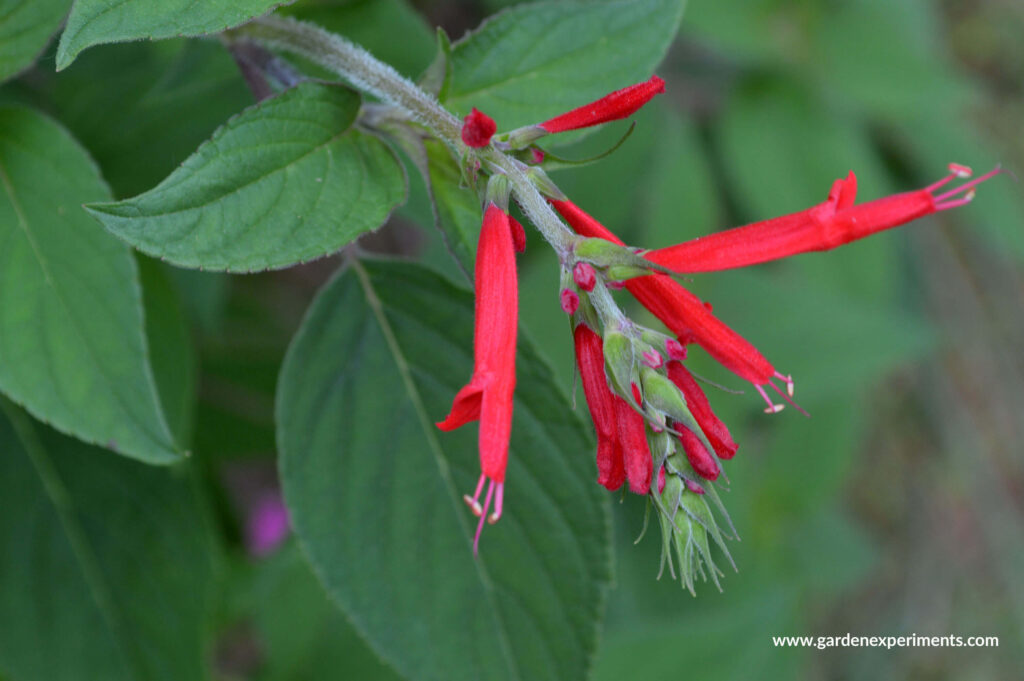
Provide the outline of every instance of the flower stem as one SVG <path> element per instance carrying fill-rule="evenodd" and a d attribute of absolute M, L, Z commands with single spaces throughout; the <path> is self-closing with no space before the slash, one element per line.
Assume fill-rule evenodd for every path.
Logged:
<path fill-rule="evenodd" d="M 317 26 L 288 18 L 270 16 L 256 20 L 229 32 L 232 38 L 250 40 L 299 55 L 338 74 L 360 89 L 370 93 L 410 114 L 461 156 L 477 153 L 486 166 L 507 176 L 515 199 L 531 222 L 552 246 L 562 261 L 567 260 L 578 237 L 563 224 L 534 185 L 516 160 L 492 148 L 486 148 L 475 152 L 464 145 L 461 139 L 461 122 L 434 97 L 400 74 L 391 66 L 378 60 L 363 48 Z"/>

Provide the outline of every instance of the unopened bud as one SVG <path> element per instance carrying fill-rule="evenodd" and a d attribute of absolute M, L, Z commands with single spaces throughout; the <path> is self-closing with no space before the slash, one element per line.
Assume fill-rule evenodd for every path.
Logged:
<path fill-rule="evenodd" d="M 695 494 L 701 495 L 705 494 L 705 489 L 701 485 L 696 482 L 686 478 L 685 483 L 687 490 Z"/>
<path fill-rule="evenodd" d="M 497 128 L 495 121 L 485 114 L 474 107 L 469 114 L 465 117 L 461 132 L 462 139 L 467 146 L 478 148 L 486 147 L 489 143 Z"/>
<path fill-rule="evenodd" d="M 562 310 L 569 315 L 573 315 L 576 311 L 579 305 L 579 297 L 575 292 L 570 289 L 563 289 L 560 294 L 560 302 Z"/>
<path fill-rule="evenodd" d="M 645 365 L 653 369 L 661 368 L 664 364 L 664 359 L 661 354 L 652 348 L 643 351 L 642 356 L 642 360 Z"/>
<path fill-rule="evenodd" d="M 686 347 L 677 340 L 672 338 L 666 338 L 664 345 L 666 353 L 671 360 L 682 361 L 686 359 L 687 355 Z"/>
<path fill-rule="evenodd" d="M 593 266 L 585 262 L 577 262 L 573 268 L 573 277 L 575 284 L 588 293 L 593 290 L 596 284 L 596 274 Z"/>

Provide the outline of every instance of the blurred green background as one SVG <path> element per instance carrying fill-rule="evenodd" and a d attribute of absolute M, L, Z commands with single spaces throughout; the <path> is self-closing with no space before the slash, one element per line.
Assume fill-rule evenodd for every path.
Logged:
<path fill-rule="evenodd" d="M 766 417 L 755 395 L 709 391 L 714 406 L 742 447 L 727 469 L 732 488 L 723 495 L 742 540 L 731 547 L 740 572 L 726 574 L 724 594 L 705 584 L 695 599 L 666 577 L 656 582 L 660 546 L 655 532 L 634 546 L 643 522 L 644 501 L 631 496 L 613 504 L 615 576 L 595 679 L 1015 679 L 1024 667 L 1024 204 L 1021 186 L 1006 174 L 981 187 L 973 204 L 834 251 L 739 271 L 694 276 L 692 287 L 785 373 L 793 373 L 807 420 L 792 410 Z M 1020 0 L 929 1 L 923 0 L 691 0 L 678 39 L 659 70 L 669 90 L 636 116 L 637 129 L 622 148 L 602 163 L 552 176 L 572 199 L 636 246 L 663 246 L 724 228 L 805 208 L 824 199 L 834 178 L 857 172 L 861 201 L 930 184 L 952 160 L 984 171 L 998 162 L 1020 175 L 1024 165 L 1024 8 Z M 196 460 L 210 475 L 216 516 L 229 535 L 227 594 L 215 627 L 214 657 L 220 679 L 394 679 L 335 610 L 290 543 L 269 558 L 249 559 L 242 546 L 243 520 L 252 501 L 274 490 L 273 394 L 280 360 L 310 298 L 339 262 L 330 259 L 287 271 L 234 278 L 152 267 L 172 278 L 197 331 L 194 360 L 200 397 L 194 425 Z M 56 114 L 95 155 L 118 197 L 152 187 L 220 123 L 252 100 L 229 58 L 211 41 L 169 41 L 90 49 L 65 77 L 38 68 L 4 91 L 3 97 L 27 100 Z M 291 11 L 354 38 L 407 74 L 417 75 L 433 57 L 435 24 L 456 38 L 509 1 L 300 0 Z M 572 384 L 571 338 L 557 302 L 558 263 L 531 231 L 521 267 L 522 319 L 527 334 L 546 351 L 568 392 Z M 1000 636 L 1000 648 L 784 650 L 771 646 L 776 635 L 847 634 Z M 417 254 L 458 277 L 433 228 L 424 188 L 413 176 L 411 200 L 382 231 L 362 241 L 369 250 Z M 557 152 L 580 159 L 610 147 L 629 127 L 619 122 Z M 747 388 L 695 350 L 697 371 L 733 389 Z M 129 153 L 144 144 L 152 155 Z M 166 76 L 149 83 L 155 67 Z"/>

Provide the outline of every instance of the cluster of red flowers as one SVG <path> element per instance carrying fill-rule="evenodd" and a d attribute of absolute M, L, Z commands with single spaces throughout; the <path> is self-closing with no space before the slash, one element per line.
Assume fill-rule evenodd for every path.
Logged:
<path fill-rule="evenodd" d="M 701 515 L 686 504 L 687 494 L 697 499 L 721 473 L 721 460 L 731 459 L 738 449 L 726 426 L 715 415 L 703 390 L 684 365 L 687 344 L 698 344 L 727 369 L 752 384 L 767 404 L 766 412 L 779 412 L 784 404 L 771 402 L 767 387 L 792 404 L 793 380 L 776 369 L 756 348 L 717 318 L 708 306 L 666 272 L 685 274 L 748 266 L 805 252 L 827 250 L 935 212 L 962 205 L 972 200 L 975 186 L 999 172 L 999 168 L 942 192 L 949 182 L 972 175 L 968 167 L 951 163 L 948 176 L 926 188 L 855 205 L 856 179 L 853 173 L 835 182 L 825 201 L 806 210 L 651 251 L 629 250 L 616 235 L 559 193 L 546 188 L 551 206 L 580 237 L 607 245 L 613 257 L 594 257 L 595 249 L 578 248 L 575 261 L 567 263 L 559 302 L 572 319 L 578 371 L 597 436 L 598 483 L 613 491 L 627 482 L 631 492 L 650 495 L 668 520 L 670 532 L 679 533 L 678 519 Z M 437 426 L 446 431 L 479 419 L 481 475 L 475 494 L 465 499 L 480 520 L 474 544 L 476 549 L 484 519 L 494 522 L 500 517 L 512 419 L 516 330 L 517 284 L 514 252 L 523 245 L 522 227 L 507 213 L 508 189 L 501 176 L 491 176 L 476 261 L 475 368 L 470 382 L 456 395 L 450 415 Z M 547 121 L 496 136 L 496 123 L 476 108 L 466 117 L 462 136 L 467 146 L 529 151 L 526 158 L 543 159 L 532 143 L 544 135 L 591 126 L 630 116 L 664 89 L 664 82 L 656 76 Z M 624 283 L 626 289 L 669 329 L 671 337 L 602 312 L 595 297 L 607 287 L 618 288 Z M 702 519 L 699 523 L 719 539 Z"/>

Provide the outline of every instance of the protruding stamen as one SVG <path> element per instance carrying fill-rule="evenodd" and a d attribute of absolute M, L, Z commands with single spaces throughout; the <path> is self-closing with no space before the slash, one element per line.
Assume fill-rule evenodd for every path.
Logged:
<path fill-rule="evenodd" d="M 808 412 L 798 405 L 791 397 L 786 395 L 782 390 L 773 383 L 767 384 L 784 399 L 790 405 L 806 417 L 810 416 Z"/>
<path fill-rule="evenodd" d="M 793 379 L 791 375 L 784 375 L 777 371 L 776 370 L 774 376 L 782 381 L 786 386 L 787 392 L 789 397 L 793 397 L 795 392 L 795 384 Z"/>
<path fill-rule="evenodd" d="M 973 170 L 968 166 L 956 163 L 949 163 L 947 167 L 952 174 L 960 178 L 970 178 L 973 174 Z"/>
<path fill-rule="evenodd" d="M 503 500 L 503 495 L 504 483 L 497 483 L 496 488 L 495 505 L 494 510 L 487 520 L 491 524 L 496 523 L 500 518 L 502 514 Z"/>
<path fill-rule="evenodd" d="M 981 183 L 998 174 L 1005 172 L 1000 166 L 996 166 L 993 170 L 944 193 L 934 197 L 937 210 L 944 210 L 954 207 L 954 201 L 948 201 L 960 194 L 968 192 Z M 930 187 L 928 191 L 932 191 Z"/>
<path fill-rule="evenodd" d="M 976 191 L 972 188 L 964 197 L 943 202 L 943 203 L 936 206 L 937 210 L 946 210 L 958 207 L 972 202 L 976 195 Z"/>
<path fill-rule="evenodd" d="M 465 502 L 471 509 L 475 516 L 480 517 L 483 515 L 483 509 L 478 501 L 481 494 L 486 477 L 485 475 L 481 474 L 474 494 L 471 498 L 468 494 L 463 497 Z"/>
<path fill-rule="evenodd" d="M 769 397 L 764 389 L 761 385 L 755 385 L 754 387 L 768 405 L 764 412 L 770 414 L 778 413 L 784 409 L 785 405 L 781 404 L 774 404 Z"/>
<path fill-rule="evenodd" d="M 495 489 L 495 484 L 492 480 L 488 485 L 487 493 L 478 524 L 474 538 L 473 547 L 474 556 L 478 555 L 478 548 L 479 540 L 486 517 L 488 509 L 489 509 Z"/>

